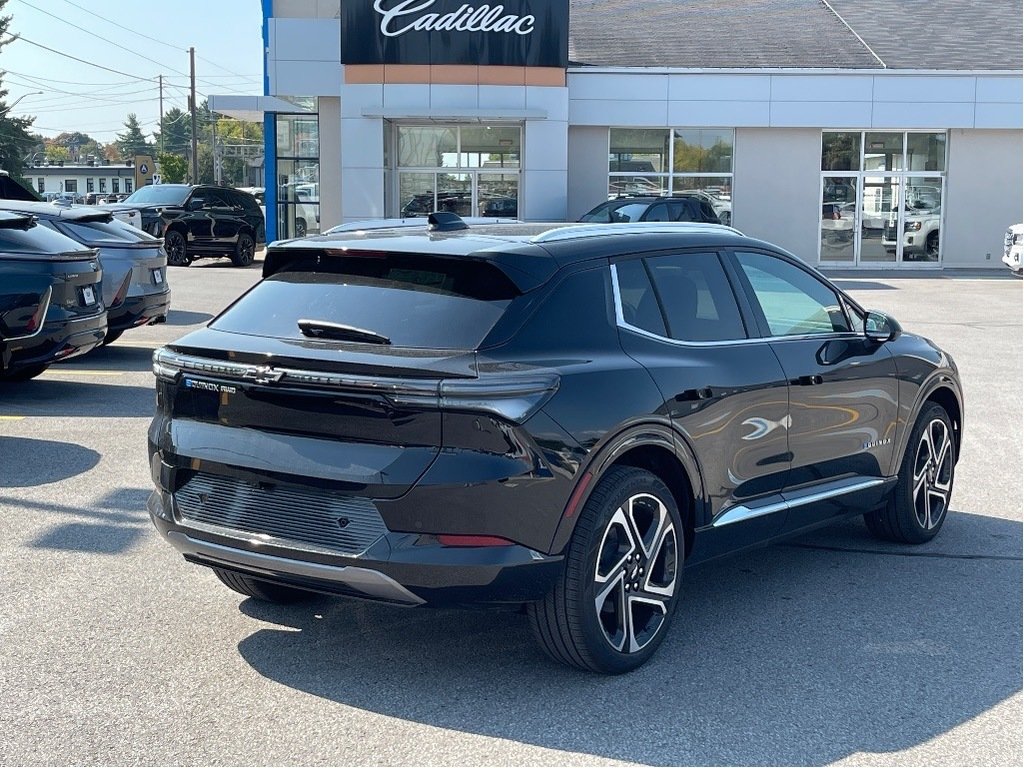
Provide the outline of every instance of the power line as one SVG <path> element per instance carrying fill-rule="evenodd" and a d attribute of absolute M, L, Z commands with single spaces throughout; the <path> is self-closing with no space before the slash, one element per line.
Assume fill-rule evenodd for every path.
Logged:
<path fill-rule="evenodd" d="M 90 86 L 104 86 L 127 85 L 136 83 L 138 78 L 128 81 L 119 81 L 116 83 L 109 83 L 87 82 L 59 80 L 58 79 L 43 77 L 39 75 L 29 75 L 11 70 L 4 70 L 4 72 L 33 80 L 43 81 L 51 83 L 55 83 Z"/>
<path fill-rule="evenodd" d="M 62 18 L 57 15 L 44 10 L 25 0 L 20 0 L 22 4 L 52 18 L 57 20 L 82 32 L 93 37 L 116 47 L 121 47 L 118 43 L 89 30 L 79 25 Z M 179 74 L 185 74 L 172 68 L 163 63 L 135 51 L 127 47 L 126 52 L 137 57 L 145 60 Z"/>
<path fill-rule="evenodd" d="M 22 36 L 16 36 L 6 42 L 14 42 L 21 41 L 66 58 L 100 69 L 131 78 L 140 82 L 147 82 L 156 83 L 156 78 L 141 78 L 126 72 L 101 65 L 79 58 L 28 39 Z"/>

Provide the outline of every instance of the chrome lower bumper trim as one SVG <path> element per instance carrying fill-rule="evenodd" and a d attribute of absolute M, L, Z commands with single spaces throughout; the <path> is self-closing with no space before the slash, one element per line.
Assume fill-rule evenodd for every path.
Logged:
<path fill-rule="evenodd" d="M 334 583 L 359 591 L 369 597 L 413 606 L 422 605 L 425 601 L 386 575 L 374 570 L 352 566 L 332 566 L 311 562 L 278 557 L 220 545 L 195 539 L 181 532 L 173 531 L 167 534 L 168 541 L 182 554 L 197 557 L 214 565 L 221 563 L 225 568 L 240 567 L 248 571 L 261 572 L 271 577 L 275 575 L 290 575 Z"/>

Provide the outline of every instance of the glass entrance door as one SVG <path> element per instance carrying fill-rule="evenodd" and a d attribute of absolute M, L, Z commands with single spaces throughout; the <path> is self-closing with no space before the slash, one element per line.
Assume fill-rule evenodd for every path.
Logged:
<path fill-rule="evenodd" d="M 894 242 L 886 239 L 899 224 L 898 218 L 899 214 L 897 202 L 900 198 L 900 182 L 897 176 L 865 176 L 862 182 L 860 243 L 858 263 L 887 263 L 892 264 L 897 262 L 897 249 Z"/>
<path fill-rule="evenodd" d="M 856 264 L 858 231 L 857 200 L 858 177 L 854 175 L 847 176 L 823 176 L 820 233 L 820 262 L 850 265 Z"/>

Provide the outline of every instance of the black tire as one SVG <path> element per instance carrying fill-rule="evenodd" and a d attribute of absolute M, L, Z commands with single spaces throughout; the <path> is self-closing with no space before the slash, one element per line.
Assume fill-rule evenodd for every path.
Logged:
<path fill-rule="evenodd" d="M 731 211 L 723 211 L 719 216 L 720 224 L 727 226 L 731 226 Z"/>
<path fill-rule="evenodd" d="M 297 219 L 295 223 L 295 238 L 302 238 L 306 237 L 307 233 L 307 227 L 305 219 Z"/>
<path fill-rule="evenodd" d="M 177 230 L 171 230 L 165 234 L 164 242 L 165 250 L 167 254 L 167 264 L 171 266 L 189 267 L 192 262 L 192 258 L 188 255 L 187 242 L 183 233 Z"/>
<path fill-rule="evenodd" d="M 122 336 L 126 329 L 122 329 L 118 330 L 108 330 L 102 343 L 103 346 L 109 345 L 115 342 Z"/>
<path fill-rule="evenodd" d="M 251 235 L 243 232 L 238 235 L 235 251 L 231 258 L 233 264 L 237 267 L 246 267 L 251 265 L 255 259 L 255 241 Z"/>
<path fill-rule="evenodd" d="M 872 535 L 883 540 L 909 544 L 920 544 L 931 540 L 937 535 L 946 518 L 955 474 L 955 436 L 949 416 L 940 405 L 932 403 L 924 408 L 915 423 L 900 469 L 897 484 L 885 506 L 864 515 L 865 522 Z"/>
<path fill-rule="evenodd" d="M 25 382 L 37 377 L 50 368 L 49 364 L 43 364 L 27 367 L 17 368 L 12 370 L 0 371 L 0 381 L 11 382 Z"/>
<path fill-rule="evenodd" d="M 649 471 L 630 467 L 614 467 L 603 477 L 584 506 L 567 551 L 564 572 L 550 593 L 543 600 L 527 606 L 531 624 L 542 649 L 554 660 L 589 671 L 618 675 L 640 667 L 653 655 L 667 633 L 678 600 L 684 548 L 684 531 L 677 505 L 667 486 Z M 634 624 L 644 624 L 638 633 Z"/>
<path fill-rule="evenodd" d="M 940 254 L 940 245 L 939 232 L 935 231 L 928 235 L 926 242 L 925 260 L 938 262 Z"/>
<path fill-rule="evenodd" d="M 218 579 L 226 586 L 237 593 L 263 601 L 278 604 L 288 604 L 298 602 L 309 598 L 311 593 L 297 589 L 268 582 L 221 569 L 213 569 Z"/>

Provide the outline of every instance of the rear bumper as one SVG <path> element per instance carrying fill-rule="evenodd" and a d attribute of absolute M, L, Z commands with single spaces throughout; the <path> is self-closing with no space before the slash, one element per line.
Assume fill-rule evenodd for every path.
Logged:
<path fill-rule="evenodd" d="M 48 364 L 86 353 L 102 344 L 108 329 L 106 312 L 75 320 L 46 323 L 39 334 L 29 339 L 13 342 L 8 345 L 0 344 L 0 356 L 3 367 L 12 370 L 39 365 Z"/>
<path fill-rule="evenodd" d="M 333 555 L 270 545 L 256 539 L 242 540 L 227 533 L 221 535 L 188 527 L 176 512 L 172 495 L 158 489 L 151 496 L 147 507 L 157 531 L 189 561 L 204 566 L 223 569 L 277 583 L 318 592 L 407 606 L 428 604 L 439 606 L 500 605 L 519 604 L 541 599 L 553 585 L 563 566 L 562 556 L 548 556 L 519 545 L 496 547 L 449 547 L 440 545 L 434 536 L 388 532 L 360 556 Z"/>
<path fill-rule="evenodd" d="M 120 305 L 108 311 L 108 327 L 110 331 L 119 331 L 151 323 L 167 316 L 170 308 L 170 289 L 165 291 L 139 296 L 129 297 Z"/>

